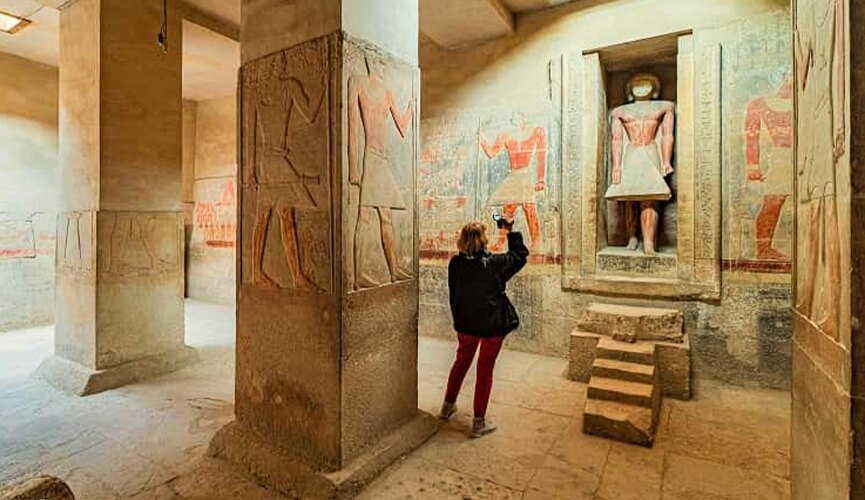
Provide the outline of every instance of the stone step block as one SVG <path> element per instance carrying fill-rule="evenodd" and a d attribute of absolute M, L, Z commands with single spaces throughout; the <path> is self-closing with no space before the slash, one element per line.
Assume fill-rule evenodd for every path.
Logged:
<path fill-rule="evenodd" d="M 650 447 L 653 441 L 657 422 L 657 412 L 650 408 L 597 399 L 587 399 L 584 412 L 583 429 L 585 433 Z"/>
<path fill-rule="evenodd" d="M 598 342 L 596 350 L 596 357 L 600 358 L 618 360 L 634 363 L 653 365 L 655 364 L 655 348 L 654 344 L 641 342 L 635 343 L 621 342 L 603 336 Z"/>
<path fill-rule="evenodd" d="M 592 365 L 592 376 L 606 378 L 649 384 L 655 384 L 656 370 L 655 365 L 650 365 L 610 359 L 596 358 Z"/>
<path fill-rule="evenodd" d="M 656 392 L 655 385 L 621 380 L 592 376 L 588 386 L 587 397 L 597 399 L 635 405 L 650 408 L 654 407 Z"/>
<path fill-rule="evenodd" d="M 634 342 L 638 340 L 650 340 L 680 342 L 683 336 L 684 317 L 681 311 L 670 309 L 652 308 L 613 304 L 591 303 L 578 322 L 580 329 L 609 336 L 621 341 Z"/>

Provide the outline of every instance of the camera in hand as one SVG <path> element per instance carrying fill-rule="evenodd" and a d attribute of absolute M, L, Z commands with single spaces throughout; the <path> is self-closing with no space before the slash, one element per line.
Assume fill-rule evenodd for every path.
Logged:
<path fill-rule="evenodd" d="M 508 222 L 501 214 L 497 213 L 493 213 L 492 217 L 495 222 L 498 229 L 512 229 L 514 222 L 512 221 Z"/>

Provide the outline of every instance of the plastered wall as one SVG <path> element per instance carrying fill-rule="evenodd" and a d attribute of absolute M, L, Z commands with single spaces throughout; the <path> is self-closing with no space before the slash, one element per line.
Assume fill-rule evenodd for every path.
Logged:
<path fill-rule="evenodd" d="M 58 194 L 58 69 L 0 52 L 0 331 L 53 322 L 55 225 Z"/>
<path fill-rule="evenodd" d="M 236 178 L 237 165 L 236 144 L 236 97 L 233 95 L 186 104 L 185 126 L 194 128 L 194 140 L 185 140 L 186 151 L 192 158 L 194 173 L 189 186 L 192 203 L 189 237 L 187 248 L 187 297 L 224 304 L 233 304 L 235 300 L 235 268 L 237 199 Z"/>
<path fill-rule="evenodd" d="M 536 191 L 525 200 L 516 200 L 517 228 L 525 233 L 534 250 L 529 265 L 508 288 L 524 322 L 510 339 L 508 347 L 565 356 L 569 334 L 587 303 L 595 301 L 677 307 L 686 313 L 686 328 L 692 339 L 694 375 L 737 383 L 788 388 L 790 356 L 790 283 L 792 240 L 792 97 L 785 85 L 792 69 L 788 2 L 773 0 L 734 0 L 707 4 L 690 0 L 639 0 L 606 2 L 586 1 L 518 17 L 516 36 L 461 51 L 446 51 L 427 41 L 421 45 L 422 93 L 421 162 L 419 168 L 421 283 L 420 334 L 448 337 L 453 335 L 447 303 L 447 259 L 455 250 L 456 233 L 464 222 L 475 219 L 490 220 L 491 213 L 507 208 L 500 188 L 513 165 L 505 150 L 493 148 L 498 138 L 544 136 L 534 144 L 529 170 Z M 575 83 L 560 75 L 567 56 L 627 42 L 679 32 L 693 32 L 696 73 L 700 73 L 702 48 L 720 45 L 721 177 L 718 181 L 722 198 L 720 217 L 722 286 L 719 299 L 658 301 L 647 298 L 600 297 L 562 289 L 562 261 L 573 256 L 561 225 L 566 213 L 575 210 L 574 201 L 563 197 L 563 177 L 579 177 L 578 167 L 562 154 L 562 141 L 572 140 L 563 125 L 562 93 Z"/>

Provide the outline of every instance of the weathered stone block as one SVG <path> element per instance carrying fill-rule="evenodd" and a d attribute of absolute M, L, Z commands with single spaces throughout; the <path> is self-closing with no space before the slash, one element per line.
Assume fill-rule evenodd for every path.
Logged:
<path fill-rule="evenodd" d="M 682 312 L 678 310 L 593 303 L 586 310 L 579 322 L 580 328 L 589 331 L 610 336 L 617 340 L 632 342 L 639 340 L 662 340 L 679 342 L 682 338 L 684 318 Z"/>
<path fill-rule="evenodd" d="M 419 410 L 416 416 L 339 469 L 334 472 L 313 467 L 273 441 L 249 430 L 236 421 L 229 424 L 216 434 L 209 447 L 208 455 L 228 460 L 245 468 L 248 472 L 264 481 L 268 486 L 292 498 L 349 498 L 355 495 L 384 469 L 403 456 L 421 445 L 435 433 L 438 427 L 435 418 Z"/>
<path fill-rule="evenodd" d="M 192 347 L 184 346 L 175 350 L 138 359 L 101 370 L 94 370 L 85 366 L 58 356 L 53 356 L 45 359 L 33 375 L 64 391 L 81 396 L 94 394 L 144 380 L 175 371 L 197 361 L 198 357 L 197 352 Z"/>
<path fill-rule="evenodd" d="M 576 329 L 570 335 L 570 358 L 568 374 L 570 379 L 579 382 L 588 382 L 591 375 L 592 368 L 592 364 L 596 356 L 597 345 L 601 337 L 597 334 L 586 332 Z"/>
<path fill-rule="evenodd" d="M 663 396 L 681 400 L 689 400 L 691 396 L 690 384 L 691 380 L 691 349 L 689 337 L 684 335 L 681 343 L 661 342 L 655 342 L 655 353 Z"/>
<path fill-rule="evenodd" d="M 0 488 L 0 500 L 75 500 L 73 492 L 65 482 L 58 478 L 50 476 L 39 476 Z"/>
<path fill-rule="evenodd" d="M 654 438 L 655 426 L 653 419 L 652 409 L 644 407 L 603 400 L 589 399 L 586 403 L 583 422 L 583 429 L 585 433 L 606 437 L 644 446 L 651 446 Z"/>

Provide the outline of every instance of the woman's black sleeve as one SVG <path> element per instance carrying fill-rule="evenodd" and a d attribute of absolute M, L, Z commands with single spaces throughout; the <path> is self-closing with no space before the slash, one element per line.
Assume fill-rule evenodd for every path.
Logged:
<path fill-rule="evenodd" d="M 503 254 L 496 254 L 492 256 L 492 260 L 501 279 L 504 283 L 509 280 L 525 266 L 529 252 L 528 248 L 524 245 L 522 234 L 518 232 L 512 232 L 507 235 L 508 241 L 508 252 Z"/>
<path fill-rule="evenodd" d="M 455 260 L 451 258 L 448 268 L 448 277 L 449 299 L 449 303 L 453 313 L 456 301 L 456 283 Z"/>

